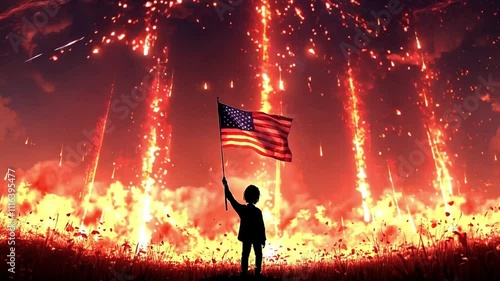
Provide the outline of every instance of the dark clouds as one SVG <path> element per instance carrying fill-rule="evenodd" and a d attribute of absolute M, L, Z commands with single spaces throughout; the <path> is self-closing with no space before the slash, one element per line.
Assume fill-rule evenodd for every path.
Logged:
<path fill-rule="evenodd" d="M 6 36 L 6 40 L 12 51 L 17 54 L 22 47 L 31 57 L 37 50 L 37 41 L 47 40 L 48 35 L 56 34 L 71 26 L 72 22 L 71 17 L 64 11 L 63 7 L 68 1 L 57 0 L 41 1 L 26 1 L 18 2 L 18 5 L 13 5 L 4 9 L 3 13 L 0 14 L 0 25 L 6 30 L 3 30 Z"/>

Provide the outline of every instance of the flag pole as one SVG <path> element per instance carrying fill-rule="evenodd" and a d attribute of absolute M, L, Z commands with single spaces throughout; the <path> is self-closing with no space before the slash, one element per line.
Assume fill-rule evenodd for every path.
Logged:
<path fill-rule="evenodd" d="M 217 97 L 217 110 L 218 122 L 219 132 L 220 146 L 220 150 L 222 166 L 222 171 L 223 179 L 225 176 L 225 167 L 223 150 L 222 145 L 221 126 L 220 122 L 219 107 L 219 97 Z M 225 191 L 224 190 L 225 206 L 226 211 L 228 210 L 227 199 L 225 195 Z"/>

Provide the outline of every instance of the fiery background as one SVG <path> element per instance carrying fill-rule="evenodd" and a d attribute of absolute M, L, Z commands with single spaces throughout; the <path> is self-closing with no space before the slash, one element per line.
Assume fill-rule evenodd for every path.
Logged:
<path fill-rule="evenodd" d="M 289 139 L 294 162 L 283 164 L 245 151 L 225 149 L 226 175 L 236 197 L 242 200 L 242 190 L 250 183 L 258 185 L 263 195 L 258 205 L 264 212 L 269 239 L 265 257 L 272 260 L 314 256 L 339 248 L 352 255 L 365 256 L 377 253 L 380 241 L 386 248 L 397 248 L 404 242 L 418 242 L 422 232 L 428 239 L 465 232 L 486 240 L 498 232 L 500 185 L 500 72 L 496 63 L 500 57 L 499 5 L 493 1 L 232 1 L 67 1 L 12 1 L 0 4 L 0 29 L 3 40 L 0 50 L 0 169 L 17 169 L 17 210 L 20 230 L 44 232 L 48 227 L 72 234 L 77 243 L 82 235 L 93 237 L 96 244 L 129 245 L 136 251 L 158 243 L 185 257 L 207 259 L 239 256 L 236 215 L 224 210 L 215 97 L 232 106 L 291 117 L 295 119 Z M 42 7 L 58 8 L 44 24 L 25 30 L 28 22 L 47 13 Z M 386 21 L 375 16 L 390 10 L 399 10 Z M 6 205 L 6 187 L 0 193 Z M 15 34 L 23 39 L 12 45 Z"/>

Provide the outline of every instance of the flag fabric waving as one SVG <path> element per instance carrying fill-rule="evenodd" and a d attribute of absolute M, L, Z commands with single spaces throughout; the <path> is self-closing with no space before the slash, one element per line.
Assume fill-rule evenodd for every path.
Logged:
<path fill-rule="evenodd" d="M 271 157 L 281 161 L 291 162 L 292 158 L 292 154 L 288 144 L 288 136 L 291 128 L 292 122 L 291 118 L 259 112 L 253 112 L 240 110 L 218 102 L 219 121 L 222 147 L 229 147 L 246 148 L 251 149 L 260 154 L 267 157 Z"/>

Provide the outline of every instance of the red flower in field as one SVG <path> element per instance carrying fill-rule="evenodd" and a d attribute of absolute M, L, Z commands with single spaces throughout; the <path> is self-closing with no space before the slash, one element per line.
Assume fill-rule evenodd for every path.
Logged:
<path fill-rule="evenodd" d="M 447 212 L 445 214 L 447 217 L 451 215 L 449 214 L 451 213 Z"/>
<path fill-rule="evenodd" d="M 452 201 L 448 202 L 449 205 L 452 206 L 454 205 L 454 201 Z"/>
<path fill-rule="evenodd" d="M 74 227 L 71 225 L 67 223 L 65 229 L 67 232 L 71 232 L 74 231 Z"/>
<path fill-rule="evenodd" d="M 437 223 L 436 222 L 432 222 L 431 226 L 432 228 L 436 228 L 437 227 Z"/>

